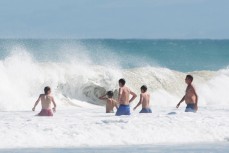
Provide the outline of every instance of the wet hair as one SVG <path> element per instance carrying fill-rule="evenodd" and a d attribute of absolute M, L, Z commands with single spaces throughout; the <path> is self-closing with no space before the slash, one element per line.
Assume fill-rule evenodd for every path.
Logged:
<path fill-rule="evenodd" d="M 186 79 L 190 79 L 188 80 L 193 81 L 193 76 L 192 75 L 188 75 L 187 74 Z"/>
<path fill-rule="evenodd" d="M 121 78 L 119 81 L 120 84 L 125 85 L 126 82 L 124 78 Z"/>
<path fill-rule="evenodd" d="M 145 93 L 147 91 L 147 87 L 148 86 L 144 85 L 143 86 L 142 85 L 140 89 L 144 91 Z"/>
<path fill-rule="evenodd" d="M 114 94 L 113 91 L 108 91 L 107 94 L 108 97 L 111 98 L 112 98 Z"/>
<path fill-rule="evenodd" d="M 49 86 L 47 86 L 44 88 L 44 92 L 47 96 L 48 93 L 51 89 Z"/>

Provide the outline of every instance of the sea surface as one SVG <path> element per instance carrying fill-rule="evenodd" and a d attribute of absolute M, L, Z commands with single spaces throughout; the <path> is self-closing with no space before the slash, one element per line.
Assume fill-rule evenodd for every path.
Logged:
<path fill-rule="evenodd" d="M 152 66 L 165 67 L 174 70 L 185 72 L 204 70 L 217 70 L 225 68 L 229 65 L 229 40 L 178 40 L 164 40 L 126 39 L 122 40 L 112 39 L 86 39 L 82 40 L 66 39 L 15 39 L 0 39 L 0 58 L 3 59 L 10 55 L 10 53 L 15 52 L 26 51 L 36 60 L 46 62 L 55 61 L 57 62 L 64 61 L 73 56 L 77 59 L 81 56 L 84 56 L 94 64 L 102 65 L 106 63 L 106 60 L 109 60 L 106 66 L 112 65 L 116 65 L 122 68 L 130 68 Z"/>
<path fill-rule="evenodd" d="M 98 147 L 72 148 L 44 148 L 46 149 L 41 148 L 17 149 L 0 149 L 0 152 L 5 153 L 56 153 L 105 153 L 130 153 L 128 152 L 135 153 L 143 152 L 146 153 L 196 153 L 225 153 L 229 151 L 228 146 L 229 148 L 229 144 L 223 144 L 193 144 L 189 145 L 185 144 L 181 145 L 160 145 L 152 146 L 154 145 L 130 146 L 122 146 L 102 147 Z"/>
<path fill-rule="evenodd" d="M 106 39 L 86 39 L 82 40 L 64 39 L 0 39 L 0 46 L 0 148 L 0 152 L 54 152 L 140 152 L 180 152 L 228 152 L 229 130 L 229 101 L 228 97 L 229 85 L 229 40 L 158 40 L 128 39 L 124 40 Z M 114 114 L 105 114 L 105 103 L 97 98 L 110 90 L 115 91 L 115 99 L 117 95 L 118 83 L 119 78 L 126 78 L 128 88 L 140 95 L 140 88 L 143 84 L 148 86 L 148 90 L 151 94 L 151 100 L 150 104 L 153 114 L 139 114 L 140 106 L 136 111 L 131 110 L 139 102 L 139 97 L 130 105 L 132 116 L 115 117 Z M 199 109 L 197 113 L 184 113 L 185 103 L 177 110 L 175 106 L 184 95 L 186 86 L 184 80 L 187 73 L 194 76 L 194 83 L 199 99 Z M 45 86 L 50 86 L 57 105 L 57 111 L 52 118 L 34 116 L 41 110 L 39 105 L 35 112 L 30 111 Z"/>

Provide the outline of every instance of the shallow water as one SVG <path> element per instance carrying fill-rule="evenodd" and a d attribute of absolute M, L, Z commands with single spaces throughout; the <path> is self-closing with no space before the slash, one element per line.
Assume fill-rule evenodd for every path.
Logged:
<path fill-rule="evenodd" d="M 229 152 L 229 143 L 220 143 L 200 144 L 194 144 L 190 143 L 192 144 L 171 145 L 145 145 L 125 146 L 120 146 L 100 147 L 95 147 L 75 148 L 37 148 L 17 149 L 0 149 L 0 153 L 140 153 L 138 152 L 145 153 L 224 153 Z"/>
<path fill-rule="evenodd" d="M 227 107 L 216 106 L 212 107 L 200 107 L 198 113 L 184 113 L 184 104 L 177 110 L 173 107 L 152 107 L 153 113 L 151 114 L 138 114 L 140 110 L 132 111 L 132 116 L 122 116 L 118 117 L 113 114 L 105 114 L 105 108 L 103 107 L 91 105 L 86 108 L 67 108 L 64 110 L 57 110 L 53 117 L 41 117 L 33 116 L 40 111 L 34 112 L 12 112 L 0 112 L 1 119 L 0 122 L 0 148 L 4 149 L 9 148 L 64 148 L 105 147 L 109 147 L 114 145 L 119 146 L 137 146 L 149 144 L 153 146 L 164 144 L 165 146 L 185 144 L 216 144 L 227 143 L 229 139 L 229 108 Z"/>
<path fill-rule="evenodd" d="M 70 40 L 0 40 L 0 134 L 0 144 L 1 152 L 95 152 L 205 152 L 228 152 L 229 130 L 229 103 L 228 99 L 229 79 L 228 58 L 229 40 L 216 41 L 212 40 L 193 40 L 188 41 L 170 40 L 89 40 L 82 41 Z M 152 114 L 138 114 L 139 109 L 130 116 L 115 117 L 114 114 L 105 114 L 105 108 L 97 105 L 105 105 L 97 98 L 109 90 L 118 90 L 118 81 L 121 77 L 125 78 L 129 87 L 139 95 L 139 88 L 144 84 L 148 85 L 148 90 L 151 94 L 151 100 Z M 184 94 L 185 86 L 184 79 L 188 70 L 194 77 L 194 82 L 199 98 L 199 113 L 184 113 L 185 103 L 179 109 L 175 109 L 176 104 Z M 40 105 L 35 113 L 30 111 L 37 97 L 47 85 L 51 86 L 57 105 L 57 113 L 51 118 L 34 116 L 39 110 Z M 132 109 L 140 99 L 136 99 L 131 106 Z M 25 148 L 23 149 L 11 149 L 13 148 Z"/>

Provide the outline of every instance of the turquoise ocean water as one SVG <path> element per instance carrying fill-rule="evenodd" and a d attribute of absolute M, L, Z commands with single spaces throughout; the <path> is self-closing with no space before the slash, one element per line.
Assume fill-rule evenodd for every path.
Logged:
<path fill-rule="evenodd" d="M 156 40 L 128 39 L 124 40 L 104 39 L 90 39 L 82 40 L 60 39 L 51 40 L 31 39 L 18 40 L 8 39 L 0 39 L 0 58 L 3 59 L 10 55 L 10 54 L 24 50 L 29 53 L 38 61 L 46 62 L 49 61 L 64 61 L 69 56 L 81 56 L 86 54 L 92 63 L 100 65 L 106 63 L 106 66 L 113 65 L 117 65 L 123 68 L 129 68 L 151 66 L 164 67 L 175 70 L 184 72 L 204 70 L 217 70 L 225 68 L 229 65 L 229 40 Z"/>
<path fill-rule="evenodd" d="M 227 117 L 224 112 L 228 112 L 229 68 L 229 40 L 154 40 L 132 39 L 121 40 L 109 39 L 87 39 L 83 40 L 63 39 L 0 39 L 0 111 L 9 113 L 13 116 L 12 125 L 9 124 L 9 116 L 5 115 L 2 119 L 2 125 L 0 129 L 3 133 L 2 140 L 6 141 L 5 145 L 12 146 L 16 146 L 19 144 L 18 148 L 13 148 L 1 146 L 0 152 L 9 153 L 13 152 L 26 153 L 26 152 L 33 153 L 39 152 L 48 153 L 54 153 L 64 152 L 68 153 L 77 152 L 81 153 L 104 152 L 127 152 L 136 153 L 140 152 L 193 153 L 228 152 L 228 132 Z M 118 86 L 117 80 L 121 77 L 125 77 L 128 82 L 128 86 L 134 91 L 140 93 L 139 88 L 143 83 L 147 85 L 152 95 L 153 110 L 158 110 L 159 114 L 156 118 L 155 124 L 149 125 L 155 128 L 148 128 L 148 133 L 154 133 L 147 137 L 146 145 L 127 145 L 125 143 L 121 146 L 87 147 L 88 138 L 82 141 L 75 141 L 75 130 L 81 126 L 81 131 L 78 133 L 86 133 L 90 136 L 97 136 L 101 129 L 93 130 L 101 124 L 94 123 L 95 112 L 86 112 L 90 110 L 91 104 L 102 105 L 105 103 L 98 100 L 98 96 L 102 95 L 108 90 L 116 90 Z M 41 140 L 48 140 L 52 137 L 56 138 L 56 131 L 48 128 L 43 131 L 39 130 L 40 122 L 35 122 L 35 125 L 24 121 L 24 115 L 30 111 L 34 101 L 47 85 L 52 87 L 53 94 L 58 104 L 58 114 L 60 109 L 69 109 L 80 108 L 90 117 L 82 121 L 67 132 L 60 126 L 63 122 L 56 123 L 55 128 L 66 146 L 62 148 L 51 148 L 56 145 L 56 141 L 50 142 L 50 148 L 29 148 L 22 143 L 22 140 L 31 146 L 37 146 L 37 144 L 25 138 L 32 136 Z M 195 76 L 195 82 L 199 96 L 200 113 L 192 115 L 200 120 L 193 120 L 189 113 L 183 120 L 179 120 L 176 115 L 166 117 L 171 120 L 165 123 L 161 123 L 160 118 L 162 113 L 166 116 L 164 111 L 159 108 L 170 108 L 174 109 L 178 101 L 184 93 L 185 89 L 184 78 L 188 71 Z M 162 128 L 161 134 L 165 133 L 164 137 L 177 136 L 174 140 L 175 144 L 170 144 L 165 140 L 163 145 L 158 145 L 155 143 L 163 138 L 157 130 Z M 118 123 L 123 120 L 118 118 L 117 123 L 109 122 L 100 128 L 108 130 L 113 126 L 123 128 L 122 123 Z M 132 136 L 131 131 L 126 132 L 124 128 L 124 133 L 120 133 L 122 137 Z M 14 114 L 18 111 L 26 111 L 16 118 L 14 123 Z M 77 118 L 71 114 L 62 117 L 72 117 L 73 120 L 82 119 L 81 116 Z M 144 129 L 134 125 L 130 125 L 138 131 L 144 131 Z M 89 124 L 92 125 L 91 132 L 87 129 Z M 120 141 L 114 137 L 114 145 Z M 40 141 L 40 146 L 47 143 L 44 141 Z M 69 143 L 78 144 L 71 148 Z M 73 112 L 77 115 L 85 115 L 78 112 Z M 101 117 L 97 117 L 96 120 L 105 120 Z M 188 137 L 191 133 L 193 130 L 193 138 Z M 180 125 L 184 125 L 184 129 L 180 130 Z M 175 143 L 177 142 L 185 142 L 185 144 Z M 178 110 L 178 116 L 182 116 Z M 194 123 L 187 122 L 186 119 Z M 39 134 L 44 132 L 44 136 Z M 134 144 L 139 144 L 137 140 Z M 196 125 L 199 125 L 197 130 Z M 77 148 L 78 145 L 82 147 Z"/>

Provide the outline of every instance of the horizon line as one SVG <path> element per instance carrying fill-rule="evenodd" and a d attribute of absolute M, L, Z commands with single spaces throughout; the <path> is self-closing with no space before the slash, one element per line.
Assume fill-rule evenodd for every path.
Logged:
<path fill-rule="evenodd" d="M 35 37 L 28 38 L 24 37 L 18 38 L 9 37 L 11 38 L 0 38 L 0 40 L 27 40 L 31 39 L 36 40 L 64 40 L 62 39 L 69 40 L 229 40 L 229 38 L 127 38 L 129 37 L 125 38 L 108 38 L 110 37 L 104 38 L 88 38 L 90 37 L 86 38 L 63 38 L 59 37 L 58 39 L 58 37 L 54 38 L 50 37 L 51 38 L 33 38 Z"/>

